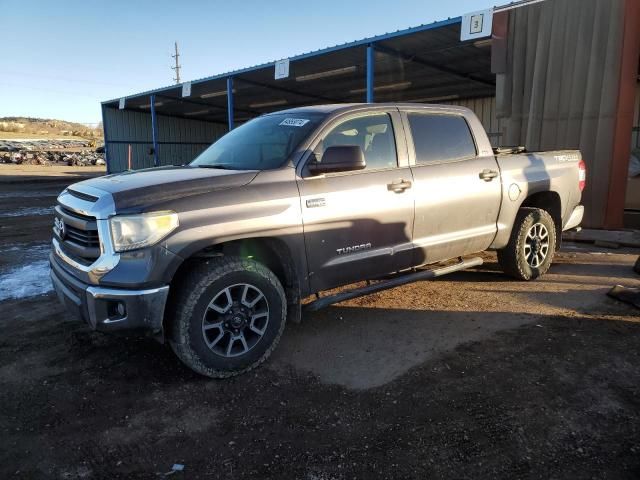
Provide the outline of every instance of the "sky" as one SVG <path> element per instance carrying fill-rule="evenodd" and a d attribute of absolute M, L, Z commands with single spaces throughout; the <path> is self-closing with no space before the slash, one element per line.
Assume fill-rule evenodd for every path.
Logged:
<path fill-rule="evenodd" d="M 0 116 L 25 116 L 59 119 L 83 123 L 95 123 L 101 120 L 100 102 L 172 84 L 174 73 L 171 69 L 174 40 L 179 43 L 182 81 L 187 81 L 267 62 L 342 43 L 452 17 L 504 3 L 493 0 L 326 0 L 322 1 L 256 0 L 217 1 L 113 0 L 58 0 L 0 0 L 0 18 L 3 30 L 0 45 Z"/>

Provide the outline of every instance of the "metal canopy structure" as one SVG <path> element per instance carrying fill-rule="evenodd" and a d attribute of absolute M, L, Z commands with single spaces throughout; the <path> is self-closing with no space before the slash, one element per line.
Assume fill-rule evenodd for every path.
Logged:
<path fill-rule="evenodd" d="M 289 77 L 275 80 L 274 62 L 188 82 L 190 91 L 181 84 L 103 102 L 103 108 L 150 113 L 154 117 L 160 115 L 223 124 L 229 128 L 265 113 L 303 105 L 333 103 L 404 101 L 417 102 L 433 102 L 464 98 L 495 96 L 495 77 L 491 72 L 491 40 L 460 42 L 461 17 L 450 19 L 299 55 L 289 58 Z M 155 149 L 157 154 L 157 132 L 154 126 Z"/>
<path fill-rule="evenodd" d="M 633 105 L 638 86 L 638 60 L 640 47 L 637 11 L 640 7 L 638 0 L 521 0 L 492 9 L 302 54 L 285 59 L 103 102 L 102 106 L 107 167 L 109 172 L 188 162 L 233 127 L 262 114 L 300 106 L 335 103 L 384 102 L 445 103 L 468 107 L 477 114 L 493 145 L 526 145 L 529 150 L 581 148 L 591 175 L 584 196 L 588 210 L 585 225 L 619 227 L 623 225 L 625 189 L 634 116 Z M 479 21 L 486 11 L 492 22 Z"/>

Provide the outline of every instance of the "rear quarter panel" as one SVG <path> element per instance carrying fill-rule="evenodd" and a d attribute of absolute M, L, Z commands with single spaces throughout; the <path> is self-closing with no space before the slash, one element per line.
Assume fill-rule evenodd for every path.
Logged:
<path fill-rule="evenodd" d="M 513 155 L 497 155 L 502 181 L 502 203 L 498 220 L 498 233 L 490 248 L 499 249 L 507 245 L 518 211 L 527 198 L 537 193 L 550 191 L 558 194 L 561 204 L 562 225 L 564 226 L 574 208 L 580 203 L 581 195 L 578 176 L 579 175 L 578 164 L 582 157 L 580 152 L 575 150 L 563 150 L 559 151 L 537 152 Z"/>

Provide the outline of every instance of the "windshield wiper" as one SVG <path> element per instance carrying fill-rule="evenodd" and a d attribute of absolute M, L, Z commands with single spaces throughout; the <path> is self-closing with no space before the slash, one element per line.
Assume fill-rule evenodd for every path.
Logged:
<path fill-rule="evenodd" d="M 233 170 L 232 165 L 228 164 L 198 164 L 200 165 L 196 165 L 196 167 L 203 168 L 224 169 L 229 170 Z"/>

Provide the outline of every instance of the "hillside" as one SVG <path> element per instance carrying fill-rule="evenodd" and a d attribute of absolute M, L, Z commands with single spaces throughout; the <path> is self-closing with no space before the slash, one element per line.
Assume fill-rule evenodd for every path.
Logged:
<path fill-rule="evenodd" d="M 62 137 L 93 139 L 100 140 L 103 136 L 102 125 L 92 126 L 88 126 L 83 124 L 54 119 L 46 119 L 26 117 L 0 117 L 0 139 L 33 138 L 64 138 Z"/>

